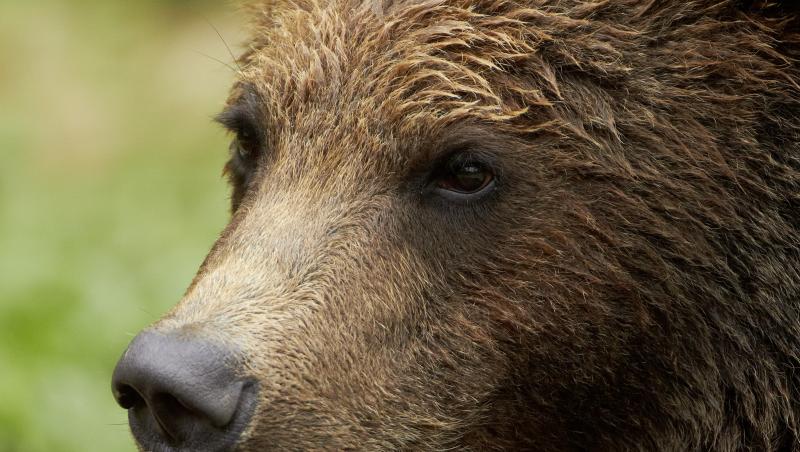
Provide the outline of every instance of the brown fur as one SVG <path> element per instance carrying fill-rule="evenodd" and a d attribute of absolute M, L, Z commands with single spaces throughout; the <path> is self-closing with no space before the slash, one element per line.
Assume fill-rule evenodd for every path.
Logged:
<path fill-rule="evenodd" d="M 357 449 L 362 450 L 800 450 L 800 81 L 798 19 L 790 4 L 720 0 L 443 0 L 364 4 L 355 0 L 299 0 L 255 5 L 255 28 L 229 105 L 255 115 L 262 152 L 249 171 L 232 164 L 235 208 L 231 221 L 182 302 L 156 328 L 194 325 L 245 350 L 249 373 L 260 380 L 260 403 L 241 450 Z M 418 181 L 442 154 L 466 147 L 490 156 L 497 170 L 497 189 L 489 199 L 459 206 L 421 194 Z"/>

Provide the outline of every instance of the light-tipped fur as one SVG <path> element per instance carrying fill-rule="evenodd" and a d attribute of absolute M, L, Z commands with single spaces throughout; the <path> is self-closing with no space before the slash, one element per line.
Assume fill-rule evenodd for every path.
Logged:
<path fill-rule="evenodd" d="M 229 104 L 254 114 L 261 143 L 256 164 L 234 179 L 236 204 L 231 221 L 182 302 L 156 326 L 163 329 L 193 323 L 245 351 L 249 374 L 260 380 L 260 403 L 240 448 L 245 451 L 292 450 L 800 450 L 800 40 L 797 15 L 790 3 L 719 0 L 525 0 L 379 2 L 296 0 L 253 5 L 254 27 Z M 497 188 L 490 198 L 472 204 L 451 204 L 422 194 L 418 182 L 439 156 L 462 147 L 490 156 L 497 172 Z"/>

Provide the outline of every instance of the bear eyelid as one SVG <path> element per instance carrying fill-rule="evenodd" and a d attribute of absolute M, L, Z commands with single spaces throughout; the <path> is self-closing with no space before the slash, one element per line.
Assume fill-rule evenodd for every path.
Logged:
<path fill-rule="evenodd" d="M 240 104 L 230 107 L 215 117 L 215 121 L 223 126 L 224 128 L 238 136 L 247 135 L 251 135 L 251 138 L 256 138 L 260 136 L 260 128 L 251 109 Z"/>
<path fill-rule="evenodd" d="M 231 132 L 237 135 L 237 139 L 244 137 L 250 140 L 256 140 L 259 144 L 263 141 L 264 133 L 262 122 L 264 117 L 262 108 L 263 104 L 261 97 L 251 84 L 244 84 L 240 86 L 241 94 L 227 107 L 213 119 L 218 123 Z"/>

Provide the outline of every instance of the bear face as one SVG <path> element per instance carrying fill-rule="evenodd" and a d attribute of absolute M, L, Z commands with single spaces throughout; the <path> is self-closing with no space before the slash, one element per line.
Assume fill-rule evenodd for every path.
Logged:
<path fill-rule="evenodd" d="M 331 0 L 256 5 L 254 33 L 226 108 L 218 119 L 234 136 L 226 169 L 232 184 L 232 218 L 181 302 L 132 345 L 115 373 L 115 395 L 131 411 L 133 431 L 143 448 L 156 450 L 455 449 L 494 450 L 674 450 L 796 447 L 800 345 L 800 104 L 796 16 L 785 7 L 734 2 L 430 1 L 392 4 Z"/>

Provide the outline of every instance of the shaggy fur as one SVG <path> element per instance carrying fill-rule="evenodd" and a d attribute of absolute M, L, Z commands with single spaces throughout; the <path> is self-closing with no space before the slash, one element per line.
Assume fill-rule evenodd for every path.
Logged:
<path fill-rule="evenodd" d="M 249 143 L 250 156 L 235 155 L 227 167 L 234 185 L 233 217 L 182 301 L 155 328 L 194 327 L 243 349 L 249 374 L 259 379 L 259 405 L 240 447 L 246 451 L 326 449 L 393 450 L 800 450 L 800 21 L 791 3 L 714 0 L 435 0 L 393 3 L 352 0 L 298 0 L 255 5 L 253 33 L 222 121 Z M 441 156 L 464 149 L 485 156 L 497 173 L 497 188 L 488 198 L 469 203 L 451 203 L 420 188 Z"/>

